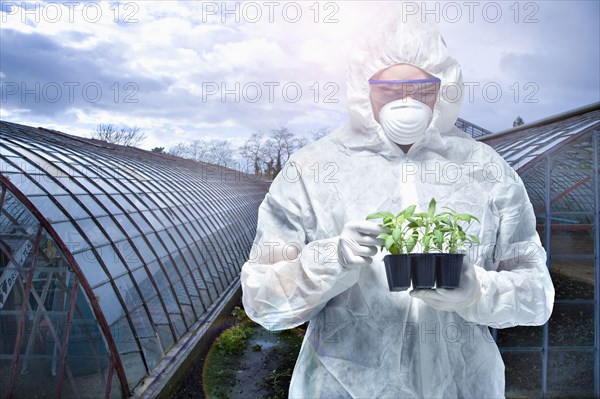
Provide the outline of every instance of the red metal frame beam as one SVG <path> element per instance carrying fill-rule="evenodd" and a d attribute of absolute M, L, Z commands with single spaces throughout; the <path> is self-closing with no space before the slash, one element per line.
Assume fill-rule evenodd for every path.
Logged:
<path fill-rule="evenodd" d="M 57 374 L 56 397 L 58 399 L 60 398 L 62 386 L 62 382 L 65 369 L 66 359 L 68 348 L 70 334 L 70 330 L 72 325 L 73 316 L 75 309 L 77 292 L 78 288 L 78 279 L 76 274 L 75 276 L 72 289 L 70 295 L 70 303 L 64 335 L 59 370 Z M 77 388 L 73 386 L 74 390 Z"/>
<path fill-rule="evenodd" d="M 584 136 L 590 134 L 594 131 L 598 129 L 598 123 L 588 127 L 582 131 L 566 139 L 557 145 L 549 149 L 543 153 L 537 156 L 528 162 L 520 168 L 516 170 L 519 175 L 523 175 L 523 173 L 531 168 L 538 162 L 542 159 L 558 151 L 563 147 L 568 145 L 580 139 Z"/>
<path fill-rule="evenodd" d="M 73 269 L 79 281 L 90 301 L 91 306 L 97 321 L 103 333 L 109 348 L 110 356 L 114 362 L 114 367 L 120 382 L 123 396 L 127 397 L 131 396 L 131 391 L 129 387 L 122 363 L 115 343 L 106 320 L 90 285 L 75 259 L 59 236 L 48 221 L 16 186 L 9 181 L 5 176 L 0 174 L 0 183 L 8 188 L 11 192 L 35 217 L 54 241 L 61 251 L 66 260 Z"/>
<path fill-rule="evenodd" d="M 580 186 L 591 180 L 591 177 L 586 177 L 568 188 L 551 199 L 550 202 L 551 205 L 555 203 L 561 199 Z M 545 212 L 545 206 L 540 206 L 533 211 L 536 213 Z"/>
<path fill-rule="evenodd" d="M 42 227 L 40 223 L 34 241 L 31 264 L 28 273 L 24 291 L 20 317 L 16 336 L 12 362 L 10 372 L 8 392 L 8 398 L 12 398 L 14 387 L 16 371 L 20 354 L 21 344 L 23 334 L 25 327 L 27 309 L 29 305 L 29 296 L 30 296 L 33 279 L 36 258 L 39 247 L 39 243 L 41 239 Z"/>

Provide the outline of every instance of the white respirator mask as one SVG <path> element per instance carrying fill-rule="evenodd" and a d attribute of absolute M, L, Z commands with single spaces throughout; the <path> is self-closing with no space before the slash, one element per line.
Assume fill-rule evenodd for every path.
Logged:
<path fill-rule="evenodd" d="M 379 115 L 380 123 L 386 135 L 395 143 L 401 145 L 409 145 L 415 143 L 420 136 L 424 133 L 431 122 L 433 114 L 431 108 L 422 102 L 406 97 L 406 98 L 393 101 L 386 104 L 381 108 Z"/>

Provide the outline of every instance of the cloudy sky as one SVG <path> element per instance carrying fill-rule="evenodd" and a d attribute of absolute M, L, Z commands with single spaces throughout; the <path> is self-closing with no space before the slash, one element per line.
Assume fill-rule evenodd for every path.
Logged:
<path fill-rule="evenodd" d="M 85 137 L 99 122 L 140 126 L 147 136 L 142 148 L 167 147 L 197 139 L 230 139 L 240 145 L 251 133 L 286 126 L 295 134 L 308 136 L 322 127 L 334 128 L 347 120 L 345 105 L 345 57 L 355 37 L 369 30 L 365 22 L 378 12 L 381 2 L 342 1 L 302 2 L 266 1 L 233 2 L 189 1 L 120 1 L 40 2 L 0 1 L 0 118 L 17 123 L 52 128 Z M 587 1 L 407 2 L 406 13 L 415 5 L 425 4 L 431 18 L 436 19 L 452 54 L 461 64 L 468 89 L 460 117 L 493 131 L 508 129 L 519 114 L 527 123 L 600 100 L 599 1 Z"/>

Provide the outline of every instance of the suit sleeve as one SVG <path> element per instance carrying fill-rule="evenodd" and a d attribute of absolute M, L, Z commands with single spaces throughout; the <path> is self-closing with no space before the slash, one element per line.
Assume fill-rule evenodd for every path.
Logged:
<path fill-rule="evenodd" d="M 354 285 L 358 280 L 359 271 L 344 268 L 340 265 L 337 255 L 338 236 L 308 242 L 308 237 L 314 237 L 306 228 L 305 219 L 310 218 L 314 220 L 319 215 L 314 215 L 306 188 L 302 180 L 286 182 L 285 173 L 280 173 L 273 182 L 268 193 L 259 208 L 257 232 L 249 258 L 242 268 L 241 274 L 242 296 L 244 308 L 249 317 L 266 328 L 277 330 L 295 327 L 315 317 L 324 307 L 329 300 Z"/>
<path fill-rule="evenodd" d="M 476 267 L 477 276 L 481 283 L 482 292 L 475 304 L 459 312 L 462 317 L 469 321 L 498 328 L 504 328 L 519 325 L 542 325 L 548 320 L 552 312 L 554 300 L 554 289 L 546 263 L 546 253 L 541 244 L 536 228 L 536 221 L 534 211 L 522 181 L 509 165 L 498 157 L 496 163 L 501 166 L 504 174 L 500 183 L 496 185 L 493 191 L 494 208 L 498 217 L 498 227 L 493 251 L 486 256 L 492 259 L 479 259 L 475 266 L 490 265 L 486 267 Z"/>

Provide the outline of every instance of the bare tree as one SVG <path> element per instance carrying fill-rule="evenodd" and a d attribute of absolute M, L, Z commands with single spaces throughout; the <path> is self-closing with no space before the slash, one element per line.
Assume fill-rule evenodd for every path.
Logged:
<path fill-rule="evenodd" d="M 214 164 L 224 166 L 233 166 L 234 162 L 233 156 L 234 150 L 232 143 L 227 140 L 212 140 L 208 141 L 203 139 L 199 139 L 187 144 L 181 143 L 169 149 L 169 154 L 192 160 Z"/>
<path fill-rule="evenodd" d="M 208 152 L 205 158 L 207 162 L 218 165 L 225 166 L 233 166 L 234 161 L 233 156 L 234 150 L 233 146 L 231 142 L 227 140 L 215 140 L 208 141 Z"/>
<path fill-rule="evenodd" d="M 252 166 L 254 170 L 254 174 L 258 176 L 262 175 L 262 162 L 263 140 L 263 136 L 261 132 L 254 132 L 248 140 L 239 149 L 240 154 L 242 158 L 248 161 Z"/>
<path fill-rule="evenodd" d="M 187 151 L 187 147 L 185 143 L 180 143 L 175 146 L 170 148 L 167 152 L 168 154 L 179 157 L 184 158 L 186 158 Z"/>
<path fill-rule="evenodd" d="M 112 124 L 98 124 L 95 130 L 91 132 L 91 138 L 104 141 L 115 144 L 127 146 L 138 146 L 146 137 L 139 127 L 135 126 L 132 127 L 124 125 L 119 128 L 116 127 Z"/>
<path fill-rule="evenodd" d="M 265 172 L 265 177 L 269 179 L 274 179 L 277 173 L 275 168 L 278 151 L 276 141 L 270 138 L 265 141 L 261 151 L 261 157 L 263 161 Z"/>

